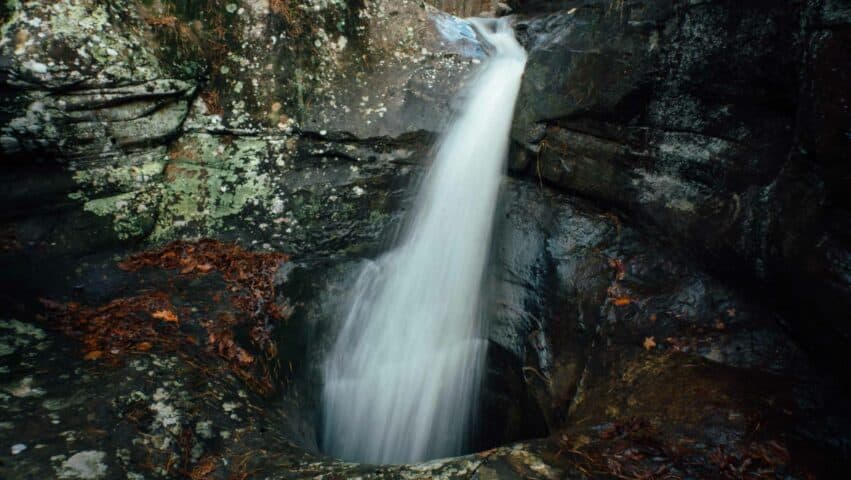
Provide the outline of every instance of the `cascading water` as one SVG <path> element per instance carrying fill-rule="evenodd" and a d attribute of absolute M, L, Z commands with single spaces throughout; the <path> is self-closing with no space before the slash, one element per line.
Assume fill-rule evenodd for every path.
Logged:
<path fill-rule="evenodd" d="M 477 309 L 501 178 L 503 174 L 513 112 L 527 56 L 517 41 L 507 20 L 470 19 L 480 38 L 486 42 L 490 53 L 470 87 L 466 107 L 444 135 L 436 151 L 434 162 L 422 187 L 412 223 L 403 234 L 396 249 L 364 268 L 355 287 L 353 304 L 325 364 L 322 403 L 324 417 L 323 448 L 327 453 L 349 460 L 374 463 L 410 462 L 461 454 L 467 440 L 485 358 L 486 345 Z"/>

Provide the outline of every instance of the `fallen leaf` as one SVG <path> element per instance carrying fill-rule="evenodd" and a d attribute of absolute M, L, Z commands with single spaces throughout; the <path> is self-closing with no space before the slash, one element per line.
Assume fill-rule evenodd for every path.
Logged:
<path fill-rule="evenodd" d="M 254 361 L 254 357 L 244 350 L 242 349 L 238 349 L 237 354 L 237 358 L 240 363 L 245 364 L 249 364 L 253 362 Z"/>
<path fill-rule="evenodd" d="M 646 337 L 643 343 L 643 347 L 647 350 L 649 351 L 654 348 L 656 347 L 655 337 L 651 336 L 652 337 Z"/>
<path fill-rule="evenodd" d="M 177 315 L 173 312 L 169 310 L 159 310 L 151 314 L 152 317 L 167 322 L 177 323 L 178 319 Z"/>
<path fill-rule="evenodd" d="M 202 263 L 204 264 L 198 264 L 195 269 L 202 273 L 207 273 L 213 270 L 214 266 L 212 264 L 206 263 Z"/>
<path fill-rule="evenodd" d="M 91 360 L 91 361 L 99 359 L 103 354 L 103 352 L 98 350 L 94 350 L 87 353 L 84 357 L 85 360 Z"/>
<path fill-rule="evenodd" d="M 136 350 L 141 351 L 147 351 L 151 349 L 153 345 L 149 342 L 141 342 L 136 345 Z"/>
<path fill-rule="evenodd" d="M 189 478 L 192 480 L 200 480 L 210 478 L 210 474 L 215 470 L 217 462 L 213 457 L 208 456 L 203 459 L 200 462 L 190 473 Z"/>
<path fill-rule="evenodd" d="M 632 299 L 630 297 L 626 296 L 622 296 L 614 299 L 612 303 L 616 306 L 624 306 L 628 305 L 632 303 Z"/>

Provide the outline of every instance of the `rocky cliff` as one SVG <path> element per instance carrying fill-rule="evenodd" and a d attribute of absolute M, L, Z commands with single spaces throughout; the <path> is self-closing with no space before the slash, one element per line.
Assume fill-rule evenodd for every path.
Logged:
<path fill-rule="evenodd" d="M 697 257 L 717 273 L 768 289 L 767 299 L 798 310 L 806 319 L 800 330 L 816 348 L 836 349 L 850 340 L 846 316 L 851 307 L 848 238 L 847 164 L 849 120 L 847 94 L 841 86 L 848 83 L 848 6 L 838 2 L 752 2 L 736 6 L 723 2 L 577 2 L 571 10 L 525 21 L 520 26 L 531 54 L 514 136 L 523 145 L 514 168 L 547 181 L 552 185 L 618 208 L 633 222 L 655 229 L 666 241 Z"/>

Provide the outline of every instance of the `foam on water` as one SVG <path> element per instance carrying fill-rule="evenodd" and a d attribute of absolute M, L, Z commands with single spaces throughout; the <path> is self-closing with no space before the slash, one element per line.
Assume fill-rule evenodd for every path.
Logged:
<path fill-rule="evenodd" d="M 375 463 L 411 462 L 461 454 L 468 439 L 485 359 L 486 343 L 477 309 L 500 183 L 504 171 L 513 112 L 527 56 L 506 20 L 470 19 L 471 24 L 490 51 L 470 85 L 464 110 L 451 124 L 438 145 L 431 168 L 420 190 L 413 218 L 394 250 L 365 266 L 354 288 L 353 302 L 324 367 L 322 444 L 327 453 L 348 460 Z"/>

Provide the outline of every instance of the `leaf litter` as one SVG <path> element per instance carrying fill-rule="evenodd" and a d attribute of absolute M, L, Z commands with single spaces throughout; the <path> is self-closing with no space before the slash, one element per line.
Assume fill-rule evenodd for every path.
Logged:
<path fill-rule="evenodd" d="M 641 418 L 634 417 L 596 426 L 596 439 L 585 435 L 563 434 L 559 441 L 560 449 L 556 456 L 567 454 L 571 455 L 578 470 L 588 477 L 603 475 L 621 479 L 639 480 L 662 479 L 677 480 L 690 478 L 749 479 L 766 479 L 785 478 L 790 472 L 791 457 L 786 447 L 775 440 L 738 442 L 733 445 L 719 445 L 713 448 L 698 444 L 685 437 L 667 439 L 647 421 Z"/>
<path fill-rule="evenodd" d="M 222 360 L 209 369 L 224 368 L 243 380 L 256 392 L 267 395 L 274 391 L 268 366 L 278 353 L 272 333 L 275 325 L 287 320 L 292 315 L 292 307 L 275 303 L 275 275 L 280 265 L 290 259 L 286 254 L 247 251 L 235 244 L 206 239 L 193 242 L 174 241 L 157 250 L 136 253 L 118 263 L 118 268 L 126 272 L 137 272 L 145 268 L 165 270 L 179 277 L 198 277 L 218 273 L 225 284 L 224 292 L 215 292 L 211 303 L 209 298 L 192 298 L 192 302 L 202 306 L 220 302 L 223 297 L 229 296 L 232 309 L 203 319 L 191 314 L 193 308 L 176 308 L 169 294 L 161 291 L 146 292 L 133 296 L 118 298 L 100 306 L 92 307 L 73 302 L 63 303 L 42 299 L 52 327 L 83 344 L 83 359 L 116 364 L 129 354 L 148 351 L 154 349 L 191 355 L 197 353 Z M 249 342 L 238 340 L 246 336 Z M 194 348 L 203 343 L 204 349 Z M 245 329 L 248 335 L 239 335 Z"/>

